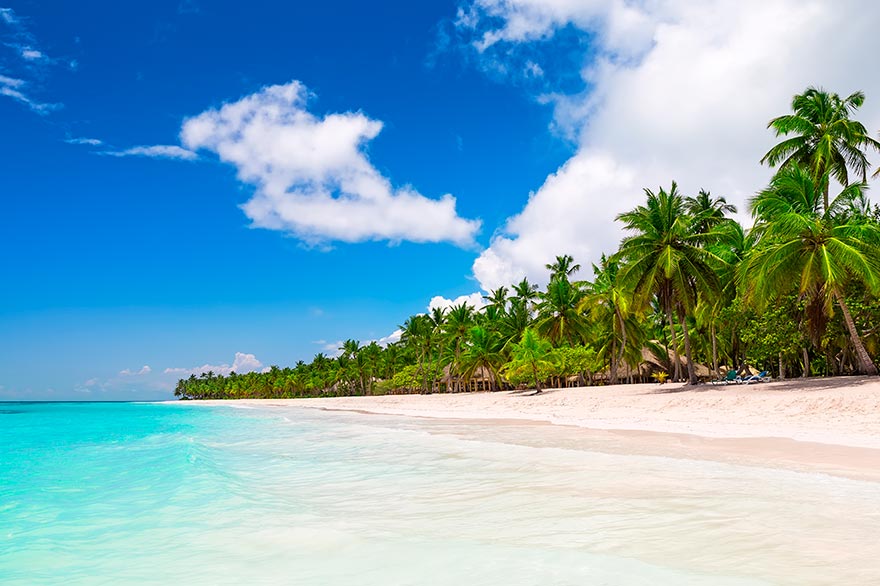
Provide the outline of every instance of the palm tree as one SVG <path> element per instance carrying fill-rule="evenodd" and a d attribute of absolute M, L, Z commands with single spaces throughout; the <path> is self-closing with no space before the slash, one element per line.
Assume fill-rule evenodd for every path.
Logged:
<path fill-rule="evenodd" d="M 715 227 L 726 220 L 729 213 L 736 213 L 737 209 L 734 205 L 728 203 L 724 197 L 712 197 L 710 192 L 701 189 L 696 197 L 686 197 L 684 200 L 684 206 L 687 213 L 691 215 L 693 219 L 693 231 L 700 233 L 707 233 Z"/>
<path fill-rule="evenodd" d="M 489 295 L 483 295 L 483 298 L 488 302 L 487 307 L 495 307 L 500 313 L 506 311 L 508 300 L 509 288 L 502 286 L 491 291 Z"/>
<path fill-rule="evenodd" d="M 569 255 L 563 255 L 557 256 L 555 262 L 544 266 L 551 271 L 551 280 L 555 278 L 568 278 L 576 272 L 580 270 L 581 266 L 575 263 L 573 257 Z"/>
<path fill-rule="evenodd" d="M 859 183 L 848 185 L 828 205 L 824 205 L 823 183 L 816 183 L 811 172 L 799 166 L 791 166 L 773 177 L 770 186 L 749 201 L 749 210 L 756 219 L 755 231 L 759 234 L 758 244 L 743 266 L 740 276 L 749 298 L 761 305 L 795 289 L 807 300 L 815 340 L 818 336 L 817 329 L 825 327 L 822 318 L 831 314 L 834 302 L 840 307 L 848 334 L 857 358 L 859 371 L 864 374 L 878 373 L 858 333 L 843 294 L 843 287 L 850 280 L 858 281 L 875 293 L 880 291 L 880 225 L 860 214 L 852 214 L 853 202 L 860 200 L 866 185 Z"/>
<path fill-rule="evenodd" d="M 495 391 L 499 379 L 498 368 L 503 359 L 501 342 L 496 333 L 480 325 L 471 327 L 469 334 L 469 338 L 461 357 L 462 376 L 469 380 L 477 369 L 484 368 L 490 373 L 490 390 Z"/>
<path fill-rule="evenodd" d="M 625 316 L 629 309 L 629 293 L 622 288 L 617 277 L 619 270 L 619 260 L 602 254 L 599 265 L 593 265 L 594 281 L 587 284 L 586 291 L 577 308 L 579 312 L 589 311 L 594 323 L 605 330 L 599 337 L 610 341 L 610 347 L 605 348 L 605 353 L 610 359 L 610 384 L 618 384 L 618 365 L 622 361 L 627 343 L 627 330 Z"/>
<path fill-rule="evenodd" d="M 434 335 L 434 323 L 428 316 L 422 315 L 416 315 L 409 318 L 399 327 L 402 331 L 401 338 L 402 342 L 416 349 L 417 357 L 417 368 L 422 382 L 421 389 L 422 392 L 427 392 L 428 388 L 428 370 L 426 366 L 429 361 Z"/>
<path fill-rule="evenodd" d="M 474 308 L 465 302 L 451 307 L 446 316 L 446 320 L 443 326 L 443 330 L 446 336 L 448 346 L 447 347 L 450 352 L 450 375 L 454 374 L 459 376 L 456 389 L 461 391 L 461 376 L 462 372 L 461 361 L 461 354 L 468 337 L 469 330 L 474 324 Z"/>
<path fill-rule="evenodd" d="M 540 302 L 536 305 L 537 315 L 534 327 L 538 333 L 547 338 L 555 345 L 565 342 L 570 346 L 574 346 L 578 342 L 585 339 L 587 331 L 587 321 L 579 307 L 585 293 L 580 286 L 571 282 L 564 276 L 558 276 L 551 279 L 546 291 L 539 294 Z"/>
<path fill-rule="evenodd" d="M 661 188 L 657 194 L 645 188 L 647 203 L 620 215 L 616 219 L 623 221 L 625 228 L 633 234 L 622 239 L 619 253 L 625 261 L 619 274 L 624 285 L 628 285 L 642 305 L 646 305 L 651 295 L 656 295 L 667 318 L 671 331 L 676 365 L 679 361 L 673 311 L 677 313 L 684 339 L 690 385 L 698 383 L 691 352 L 691 342 L 685 315 L 692 312 L 699 294 L 712 297 L 720 290 L 720 283 L 710 261 L 720 264 L 724 262 L 703 246 L 707 235 L 693 232 L 692 219 L 685 212 L 683 199 L 674 181 L 669 192 Z"/>
<path fill-rule="evenodd" d="M 542 392 L 540 381 L 539 370 L 550 365 L 549 356 L 552 350 L 552 345 L 548 340 L 541 338 L 532 328 L 527 328 L 523 333 L 520 342 L 513 345 L 511 361 L 504 366 L 506 370 L 512 372 L 527 369 L 530 373 L 535 384 L 536 394 Z"/>
<path fill-rule="evenodd" d="M 779 165 L 783 168 L 797 163 L 807 169 L 815 180 L 823 180 L 823 199 L 825 209 L 829 207 L 829 192 L 828 179 L 833 178 L 841 185 L 845 186 L 850 184 L 849 169 L 853 170 L 862 181 L 866 182 L 869 165 L 864 150 L 870 148 L 880 152 L 880 142 L 870 136 L 863 124 L 850 118 L 863 104 L 866 96 L 859 90 L 844 98 L 835 93 L 829 93 L 821 88 L 809 87 L 804 93 L 794 96 L 791 106 L 794 113 L 773 118 L 767 125 L 775 131 L 777 136 L 792 135 L 770 149 L 760 161 L 774 167 Z"/>
<path fill-rule="evenodd" d="M 516 300 L 522 301 L 526 309 L 531 313 L 532 307 L 532 302 L 538 298 L 538 286 L 529 282 L 528 278 L 524 278 L 521 282 L 513 286 L 514 298 Z"/>

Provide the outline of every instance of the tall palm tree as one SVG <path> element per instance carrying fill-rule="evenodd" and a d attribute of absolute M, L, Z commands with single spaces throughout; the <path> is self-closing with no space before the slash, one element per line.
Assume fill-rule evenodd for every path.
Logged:
<path fill-rule="evenodd" d="M 523 280 L 517 284 L 513 286 L 513 290 L 514 294 L 513 298 L 523 302 L 526 309 L 530 312 L 532 311 L 532 304 L 538 297 L 538 285 L 530 283 L 527 278 L 523 278 Z"/>
<path fill-rule="evenodd" d="M 693 217 L 693 231 L 700 233 L 707 233 L 715 227 L 726 220 L 729 213 L 736 213 L 737 209 L 733 204 L 729 204 L 723 196 L 713 197 L 710 192 L 701 189 L 697 196 L 684 198 L 685 211 Z"/>
<path fill-rule="evenodd" d="M 490 390 L 496 390 L 499 378 L 498 369 L 503 360 L 502 344 L 497 334 L 484 326 L 477 325 L 472 327 L 469 332 L 469 337 L 461 356 L 462 376 L 469 381 L 478 368 L 482 368 L 490 372 Z"/>
<path fill-rule="evenodd" d="M 428 392 L 428 371 L 427 364 L 430 358 L 430 353 L 434 336 L 434 325 L 431 319 L 425 315 L 416 315 L 410 317 L 399 327 L 402 331 L 401 338 L 402 342 L 416 349 L 418 374 L 421 380 L 421 392 Z"/>
<path fill-rule="evenodd" d="M 544 339 L 531 328 L 527 328 L 523 333 L 520 341 L 513 345 L 510 362 L 504 366 L 507 371 L 527 370 L 532 376 L 537 394 L 542 392 L 540 370 L 550 365 L 549 357 L 552 350 L 552 345 L 548 340 Z"/>
<path fill-rule="evenodd" d="M 474 325 L 474 308 L 465 302 L 451 307 L 447 314 L 443 329 L 446 336 L 447 348 L 450 354 L 450 375 L 455 374 L 458 378 L 456 390 L 461 391 L 461 378 L 462 372 L 461 357 L 464 346 L 468 338 L 469 329 Z"/>
<path fill-rule="evenodd" d="M 556 256 L 555 263 L 546 264 L 545 267 L 551 271 L 551 279 L 556 278 L 564 278 L 566 279 L 581 269 L 581 265 L 574 263 L 573 257 L 569 255 Z"/>
<path fill-rule="evenodd" d="M 863 92 L 857 91 L 844 98 L 820 88 L 809 87 L 805 92 L 794 96 L 791 105 L 793 113 L 772 119 L 767 126 L 775 131 L 777 136 L 792 135 L 770 149 L 760 161 L 774 167 L 779 165 L 783 168 L 797 163 L 809 170 L 814 180 L 823 180 L 823 200 L 825 209 L 829 206 L 829 192 L 828 179 L 833 178 L 844 187 L 850 183 L 849 169 L 853 170 L 862 182 L 866 181 L 869 164 L 864 151 L 869 148 L 880 152 L 880 142 L 870 136 L 863 124 L 850 117 L 863 105 L 865 97 Z"/>
<path fill-rule="evenodd" d="M 692 360 L 690 336 L 685 318 L 695 307 L 698 295 L 715 296 L 720 289 L 719 279 L 710 261 L 720 264 L 724 262 L 703 246 L 707 235 L 693 232 L 691 217 L 685 212 L 683 199 L 678 190 L 675 181 L 668 193 L 662 188 L 656 194 L 646 188 L 647 203 L 617 217 L 632 234 L 622 240 L 619 253 L 625 261 L 619 274 L 624 284 L 628 285 L 642 305 L 646 305 L 651 295 L 657 296 L 670 326 L 676 363 L 679 363 L 673 311 L 677 314 L 684 338 L 689 384 L 699 383 Z"/>
<path fill-rule="evenodd" d="M 859 214 L 853 214 L 852 202 L 860 199 L 866 186 L 862 183 L 848 185 L 825 206 L 821 182 L 817 185 L 811 172 L 799 166 L 791 166 L 775 176 L 768 188 L 749 200 L 749 210 L 757 221 L 754 229 L 759 235 L 758 243 L 741 270 L 740 276 L 749 297 L 760 304 L 796 289 L 814 310 L 811 320 L 816 340 L 816 329 L 825 325 L 821 317 L 831 315 L 835 301 L 843 314 L 844 322 L 857 358 L 859 371 L 864 374 L 878 374 L 877 370 L 862 342 L 843 295 L 843 287 L 850 280 L 858 281 L 876 294 L 880 289 L 880 225 Z"/>
<path fill-rule="evenodd" d="M 602 352 L 610 361 L 610 384 L 618 384 L 618 365 L 622 361 L 627 343 L 627 326 L 625 318 L 629 311 L 629 292 L 624 290 L 618 278 L 619 260 L 602 254 L 599 265 L 593 265 L 594 281 L 587 284 L 585 294 L 577 308 L 579 312 L 589 312 L 594 323 L 604 330 L 598 337 L 611 343 L 603 345 Z"/>
<path fill-rule="evenodd" d="M 564 275 L 551 279 L 546 291 L 539 294 L 539 302 L 536 307 L 537 315 L 534 325 L 537 332 L 548 339 L 557 346 L 564 342 L 572 346 L 586 338 L 588 323 L 582 311 L 579 307 L 584 297 L 584 291 L 578 284 L 572 283 Z"/>
<path fill-rule="evenodd" d="M 502 313 L 507 309 L 509 291 L 508 287 L 502 286 L 491 291 L 489 295 L 483 295 L 483 298 L 488 302 L 487 307 L 494 307 Z"/>

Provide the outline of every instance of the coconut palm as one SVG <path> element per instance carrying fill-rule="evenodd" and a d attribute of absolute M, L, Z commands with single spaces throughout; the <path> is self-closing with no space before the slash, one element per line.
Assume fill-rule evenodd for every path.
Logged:
<path fill-rule="evenodd" d="M 691 342 L 685 315 L 693 311 L 699 294 L 709 297 L 716 296 L 721 284 L 712 265 L 724 262 L 705 247 L 706 235 L 692 231 L 692 218 L 685 213 L 683 198 L 678 191 L 677 185 L 674 181 L 669 192 L 661 188 L 656 194 L 646 188 L 647 202 L 631 211 L 621 214 L 617 217 L 632 234 L 622 240 L 619 253 L 624 261 L 619 274 L 623 284 L 633 291 L 638 304 L 646 305 L 653 294 L 657 296 L 670 326 L 676 365 L 679 361 L 673 311 L 681 325 L 688 365 L 689 384 L 698 384 L 691 353 Z"/>
<path fill-rule="evenodd" d="M 545 267 L 551 271 L 551 280 L 555 278 L 564 278 L 566 279 L 581 269 L 581 265 L 574 263 L 573 257 L 569 255 L 556 256 L 555 263 L 546 264 Z"/>
<path fill-rule="evenodd" d="M 470 329 L 474 324 L 474 308 L 463 301 L 462 303 L 451 307 L 446 315 L 443 331 L 446 339 L 447 349 L 450 366 L 450 375 L 454 374 L 458 376 L 457 390 L 461 391 L 461 378 L 462 372 L 461 357 Z"/>
<path fill-rule="evenodd" d="M 526 328 L 523 333 L 520 341 L 512 346 L 511 361 L 504 366 L 506 371 L 511 372 L 526 370 L 531 374 L 537 394 L 542 392 L 539 372 L 550 365 L 549 357 L 552 351 L 552 345 L 548 340 L 544 339 L 531 328 Z"/>
<path fill-rule="evenodd" d="M 477 325 L 472 327 L 469 332 L 469 337 L 461 356 L 461 374 L 468 381 L 478 369 L 482 368 L 490 372 L 490 390 L 496 390 L 499 378 L 498 369 L 503 360 L 502 348 L 503 344 L 497 334 L 484 326 Z"/>
<path fill-rule="evenodd" d="M 778 165 L 782 168 L 796 164 L 808 169 L 814 180 L 823 180 L 823 200 L 825 209 L 829 206 L 829 192 L 828 179 L 833 178 L 842 186 L 850 185 L 850 168 L 862 182 L 866 181 L 869 164 L 864 151 L 869 148 L 880 152 L 880 142 L 870 136 L 863 124 L 850 118 L 864 103 L 865 95 L 860 90 L 844 98 L 819 88 L 810 87 L 803 94 L 793 96 L 791 107 L 794 113 L 773 118 L 767 125 L 775 131 L 777 136 L 792 135 L 770 149 L 760 161 L 774 167 Z"/>
<path fill-rule="evenodd" d="M 862 342 L 843 295 L 844 284 L 852 280 L 862 283 L 868 290 L 876 294 L 880 289 L 880 226 L 862 215 L 852 213 L 853 203 L 861 198 L 866 185 L 862 183 L 850 184 L 825 206 L 822 182 L 816 183 L 811 172 L 799 166 L 790 166 L 773 178 L 769 187 L 749 200 L 749 210 L 756 219 L 755 231 L 759 234 L 758 244 L 742 267 L 740 277 L 748 297 L 759 305 L 795 290 L 807 300 L 813 340 L 817 339 L 824 328 L 824 317 L 831 316 L 835 301 L 841 310 L 849 337 L 857 358 L 859 371 L 864 374 L 878 374 L 877 370 Z"/>
<path fill-rule="evenodd" d="M 697 196 L 684 198 L 684 206 L 687 213 L 691 215 L 693 223 L 692 229 L 699 233 L 707 233 L 726 220 L 729 213 L 736 213 L 737 207 L 728 203 L 724 197 L 713 197 L 710 192 L 701 189 Z"/>
<path fill-rule="evenodd" d="M 577 308 L 579 312 L 589 312 L 592 321 L 601 331 L 598 337 L 605 343 L 600 346 L 600 354 L 610 359 L 610 384 L 618 384 L 618 365 L 622 361 L 627 343 L 627 326 L 625 318 L 629 311 L 629 293 L 623 289 L 617 277 L 619 269 L 619 260 L 602 254 L 599 265 L 593 265 L 594 281 L 587 284 L 585 293 Z"/>
<path fill-rule="evenodd" d="M 538 285 L 530 283 L 527 278 L 523 278 L 523 280 L 517 284 L 513 286 L 514 300 L 518 300 L 523 302 L 526 309 L 530 312 L 532 311 L 532 304 L 538 297 Z"/>
<path fill-rule="evenodd" d="M 483 295 L 483 299 L 487 300 L 487 307 L 493 307 L 502 312 L 506 311 L 506 309 L 508 302 L 508 297 L 509 291 L 508 287 L 503 286 L 491 291 L 489 295 Z"/>
<path fill-rule="evenodd" d="M 430 360 L 430 354 L 434 341 L 434 323 L 427 315 L 417 315 L 409 318 L 404 324 L 398 327 L 402 330 L 401 339 L 403 343 L 415 348 L 417 355 L 417 370 L 421 383 L 421 392 L 428 392 L 428 371 L 427 364 Z"/>
<path fill-rule="evenodd" d="M 564 342 L 571 346 L 582 341 L 586 337 L 588 322 L 579 307 L 584 297 L 584 291 L 578 284 L 572 283 L 564 276 L 560 276 L 552 278 L 545 291 L 539 294 L 539 302 L 536 307 L 537 315 L 534 327 L 539 334 L 547 338 L 555 345 L 559 345 Z"/>

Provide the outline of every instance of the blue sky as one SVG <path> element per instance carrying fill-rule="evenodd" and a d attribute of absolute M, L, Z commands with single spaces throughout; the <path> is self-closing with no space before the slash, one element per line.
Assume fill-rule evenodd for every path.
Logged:
<path fill-rule="evenodd" d="M 137 6 L 119 2 L 67 3 L 12 3 L 15 24 L 0 21 L 3 49 L 0 74 L 25 81 L 27 100 L 51 106 L 41 113 L 20 100 L 0 97 L 2 180 L 6 284 L 0 293 L 0 380 L 5 398 L 144 398 L 161 394 L 161 389 L 138 388 L 138 381 L 120 380 L 100 391 L 85 381 L 115 379 L 120 371 L 231 363 L 235 352 L 253 353 L 263 364 L 291 364 L 323 350 L 323 343 L 351 337 L 364 340 L 387 336 L 410 314 L 423 311 L 432 295 L 455 296 L 475 290 L 469 266 L 494 229 L 523 205 L 527 193 L 571 154 L 573 145 L 546 131 L 551 113 L 528 92 L 482 74 L 457 47 L 443 46 L 442 30 L 456 15 L 455 3 L 391 2 L 379 10 L 360 2 L 292 3 L 285 9 L 275 2 L 182 3 L 176 0 Z M 475 245 L 375 241 L 308 246 L 284 231 L 255 229 L 239 207 L 255 189 L 236 179 L 235 169 L 206 152 L 195 161 L 156 157 L 103 155 L 140 145 L 177 144 L 183 120 L 271 85 L 298 80 L 313 93 L 308 109 L 316 115 L 357 111 L 385 125 L 368 147 L 369 160 L 395 185 L 410 185 L 430 199 L 453 193 L 462 217 L 483 219 Z M 19 46 L 23 45 L 46 55 L 35 63 L 21 58 Z M 101 140 L 101 145 L 71 144 L 75 139 Z"/>
<path fill-rule="evenodd" d="M 765 182 L 768 171 L 756 163 L 773 139 L 765 130 L 766 120 L 785 111 L 791 95 L 814 83 L 844 94 L 859 88 L 869 94 L 862 120 L 880 129 L 880 86 L 867 63 L 872 5 L 771 0 L 747 11 L 739 2 L 712 1 L 697 9 L 682 0 L 640 6 L 618 0 L 475 0 L 470 2 L 294 3 L 187 0 L 71 3 L 0 1 L 0 192 L 3 204 L 4 281 L 0 293 L 0 399 L 165 399 L 175 378 L 205 366 L 243 370 L 307 360 L 343 339 L 380 340 L 437 296 L 453 300 L 528 276 L 541 281 L 544 263 L 564 252 L 587 264 L 617 242 L 614 215 L 636 203 L 642 188 L 676 180 L 688 191 L 706 187 L 739 204 Z M 821 51 L 809 42 L 843 22 L 856 23 L 847 41 Z M 800 24 L 781 31 L 772 24 L 781 12 Z"/>

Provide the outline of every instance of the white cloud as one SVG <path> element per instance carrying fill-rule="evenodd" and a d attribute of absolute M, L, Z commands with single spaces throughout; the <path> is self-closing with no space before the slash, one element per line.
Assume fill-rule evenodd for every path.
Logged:
<path fill-rule="evenodd" d="M 4 42 L 0 44 L 0 49 L 4 52 L 12 51 L 10 57 L 0 53 L 0 59 L 6 72 L 24 79 L 0 75 L 0 96 L 5 96 L 24 104 L 36 113 L 43 115 L 63 107 L 61 103 L 45 103 L 33 97 L 34 89 L 24 90 L 29 81 L 35 82 L 39 89 L 48 74 L 49 68 L 57 62 L 39 48 L 39 44 L 22 19 L 11 8 L 0 8 L 0 23 L 5 23 L 6 32 L 3 36 Z"/>
<path fill-rule="evenodd" d="M 428 310 L 431 311 L 437 308 L 448 309 L 453 306 L 465 303 L 476 309 L 480 309 L 486 305 L 486 301 L 483 297 L 481 292 L 475 292 L 468 295 L 464 295 L 451 299 L 439 295 L 432 297 L 429 303 Z"/>
<path fill-rule="evenodd" d="M 46 114 L 62 106 L 59 104 L 54 104 L 42 103 L 31 98 L 23 90 L 28 83 L 21 79 L 0 75 L 0 95 L 9 97 L 26 105 L 33 111 L 40 114 Z"/>
<path fill-rule="evenodd" d="M 208 372 L 212 372 L 217 375 L 221 374 L 225 376 L 233 372 L 237 374 L 243 374 L 251 372 L 264 370 L 264 365 L 252 354 L 236 352 L 232 365 L 224 364 L 215 365 L 207 364 L 201 366 L 189 368 L 167 368 L 162 372 L 165 374 L 172 374 L 186 376 L 193 374 L 197 376 Z"/>
<path fill-rule="evenodd" d="M 21 56 L 26 60 L 31 61 L 43 59 L 45 56 L 41 51 L 28 47 L 23 47 L 21 50 Z"/>
<path fill-rule="evenodd" d="M 129 369 L 122 370 L 119 374 L 122 376 L 141 376 L 146 375 L 152 372 L 151 366 L 145 365 L 138 371 L 133 371 Z"/>
<path fill-rule="evenodd" d="M 9 8 L 0 8 L 0 19 L 1 19 L 8 24 L 12 25 L 18 23 L 18 20 L 13 10 Z"/>
<path fill-rule="evenodd" d="M 104 144 L 102 140 L 92 138 L 79 137 L 66 139 L 63 141 L 70 144 L 88 145 L 93 146 L 98 146 Z"/>
<path fill-rule="evenodd" d="M 401 329 L 397 329 L 387 336 L 381 338 L 376 341 L 379 346 L 385 347 L 391 344 L 399 342 L 401 338 L 403 332 Z"/>
<path fill-rule="evenodd" d="M 197 158 L 197 154 L 191 151 L 175 145 L 151 145 L 147 146 L 137 146 L 119 151 L 107 151 L 101 154 L 119 157 L 132 156 L 141 156 L 153 158 L 165 158 L 185 160 L 193 160 Z"/>
<path fill-rule="evenodd" d="M 793 0 L 766 0 L 760 3 L 722 0 L 701 3 L 679 0 L 631 3 L 620 0 L 478 0 L 459 23 L 476 34 L 476 49 L 486 51 L 550 38 L 560 28 L 571 25 L 592 33 L 596 40 L 581 71 L 588 93 L 545 98 L 554 104 L 555 123 L 577 141 L 578 151 L 530 196 L 522 212 L 510 218 L 472 267 L 484 290 L 512 283 L 524 276 L 541 283 L 548 279 L 544 265 L 560 254 L 571 254 L 584 266 L 596 261 L 601 252 L 615 250 L 622 232 L 613 217 L 643 201 L 643 188 L 656 189 L 677 180 L 683 193 L 692 194 L 703 187 L 739 206 L 766 183 L 772 171 L 757 162 L 776 139 L 766 127 L 768 120 L 789 110 L 791 97 L 813 84 L 844 95 L 861 88 L 868 97 L 858 116 L 870 130 L 880 128 L 880 77 L 873 75 L 872 44 L 874 23 L 880 21 L 880 4 L 852 1 L 835 3 Z M 814 39 L 835 39 L 828 43 L 816 43 Z"/>
<path fill-rule="evenodd" d="M 193 150 L 204 149 L 216 152 L 220 159 L 236 166 L 240 180 L 256 185 L 254 196 L 241 207 L 256 227 L 286 231 L 308 244 L 318 245 L 333 241 L 354 242 L 377 240 L 425 242 L 450 242 L 463 247 L 472 246 L 481 222 L 459 217 L 456 212 L 456 199 L 448 194 L 438 199 L 427 198 L 408 186 L 395 188 L 369 161 L 364 151 L 365 144 L 380 132 L 383 124 L 359 112 L 337 113 L 319 117 L 306 110 L 308 93 L 303 83 L 293 81 L 287 84 L 265 87 L 256 93 L 193 117 L 184 123 L 181 134 L 183 144 Z"/>

